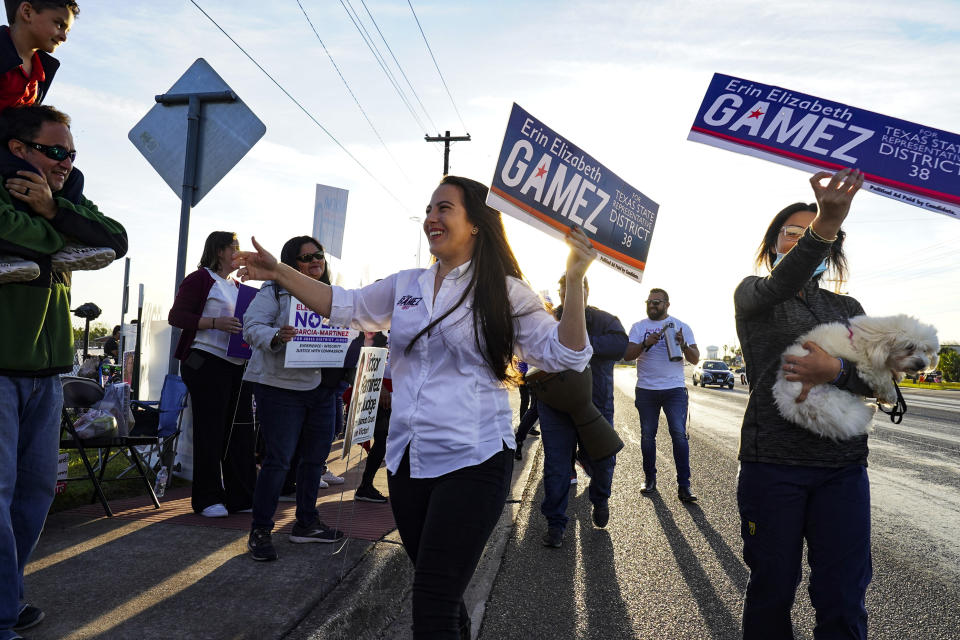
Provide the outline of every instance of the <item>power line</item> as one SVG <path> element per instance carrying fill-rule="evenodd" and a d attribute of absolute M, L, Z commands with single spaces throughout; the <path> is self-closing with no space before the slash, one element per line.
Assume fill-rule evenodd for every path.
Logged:
<path fill-rule="evenodd" d="M 409 112 L 421 130 L 427 130 L 422 121 L 413 109 L 411 104 L 399 85 L 376 46 L 349 0 L 340 0 L 341 5 L 356 28 L 370 51 L 374 56 L 383 72 L 385 74 Z"/>
<path fill-rule="evenodd" d="M 403 208 L 403 203 L 371 172 L 325 127 L 262 66 L 194 0 L 189 1 L 263 73 L 317 126 L 369 176 L 375 182 L 392 198 Z"/>
<path fill-rule="evenodd" d="M 300 0 L 296 0 L 308 23 L 324 50 L 352 98 L 373 132 L 386 152 L 396 165 L 400 172 L 409 183 L 410 179 L 403 170 L 403 168 L 390 151 L 379 133 L 343 75 L 316 29 Z"/>
<path fill-rule="evenodd" d="M 436 59 L 414 9 L 410 0 L 407 1 L 422 36 L 426 46 L 444 87 L 449 97 L 457 116 L 460 121 L 464 131 L 468 130 L 462 118 L 447 84 L 440 69 Z"/>
<path fill-rule="evenodd" d="M 370 19 L 377 31 L 400 72 L 431 125 L 435 130 L 437 128 L 431 117 L 411 83 L 398 60 L 384 36 L 372 14 L 366 4 L 364 0 L 360 0 Z"/>

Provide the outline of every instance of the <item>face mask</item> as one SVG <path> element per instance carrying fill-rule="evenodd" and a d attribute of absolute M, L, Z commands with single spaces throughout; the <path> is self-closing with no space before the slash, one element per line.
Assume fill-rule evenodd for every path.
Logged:
<path fill-rule="evenodd" d="M 814 277 L 824 272 L 827 268 L 828 259 L 827 261 L 826 257 L 816 268 L 814 272 L 811 277 Z M 773 263 L 773 267 L 776 267 L 786 254 L 777 252 L 777 257 Z"/>

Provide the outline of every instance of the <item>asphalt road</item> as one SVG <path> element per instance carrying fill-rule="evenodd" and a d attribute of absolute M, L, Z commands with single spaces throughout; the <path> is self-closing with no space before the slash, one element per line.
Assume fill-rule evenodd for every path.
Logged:
<path fill-rule="evenodd" d="M 670 441 L 663 421 L 658 439 L 659 493 L 648 498 L 638 493 L 642 477 L 638 420 L 632 404 L 633 370 L 617 369 L 616 423 L 627 446 L 618 457 L 608 528 L 600 530 L 592 526 L 585 484 L 579 484 L 567 512 L 571 517 L 562 549 L 543 548 L 540 539 L 546 525 L 538 510 L 543 491 L 538 472 L 533 474 L 492 591 L 479 637 L 483 639 L 722 639 L 739 637 L 739 611 L 748 573 L 742 561 L 735 496 L 739 426 L 746 400 L 745 389 L 690 388 L 691 406 L 690 441 L 694 491 L 701 497 L 697 505 L 684 505 L 676 499 Z M 956 639 L 960 634 L 960 479 L 960 393 L 909 392 L 905 394 L 910 410 L 900 426 L 877 419 L 871 443 L 870 467 L 873 507 L 873 548 L 874 580 L 867 594 L 871 638 Z M 793 614 L 797 638 L 812 638 L 813 616 L 805 584 L 801 584 Z"/>

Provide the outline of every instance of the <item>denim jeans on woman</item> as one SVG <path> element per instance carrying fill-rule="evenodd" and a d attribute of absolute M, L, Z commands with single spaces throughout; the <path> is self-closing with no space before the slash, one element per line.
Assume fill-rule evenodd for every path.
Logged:
<path fill-rule="evenodd" d="M 254 391 L 265 451 L 264 458 L 254 491 L 252 527 L 272 530 L 274 523 L 273 518 L 292 457 L 300 442 L 300 457 L 296 472 L 296 519 L 301 525 L 308 526 L 319 520 L 316 503 L 320 481 L 330 449 L 336 422 L 336 389 L 319 386 L 311 390 L 291 390 L 255 383 Z"/>
<path fill-rule="evenodd" d="M 641 424 L 641 449 L 643 469 L 647 481 L 656 480 L 656 439 L 661 408 L 665 414 L 672 443 L 673 455 L 676 467 L 678 487 L 690 487 L 689 445 L 686 427 L 688 404 L 688 393 L 685 387 L 660 390 L 643 389 L 638 387 L 635 391 L 635 406 L 638 411 Z"/>
<path fill-rule="evenodd" d="M 0 639 L 17 636 L 11 631 L 17 620 L 24 598 L 23 572 L 41 532 L 46 516 L 54 497 L 56 482 L 62 389 L 59 375 L 34 378 L 0 376 Z"/>
<path fill-rule="evenodd" d="M 513 451 L 506 448 L 480 464 L 462 468 L 435 478 L 415 479 L 410 477 L 409 450 L 405 453 L 396 472 L 387 476 L 392 510 L 404 547 L 415 567 L 412 603 L 414 639 L 460 640 L 462 630 L 469 628 L 469 620 L 462 597 L 473 575 L 487 541 L 503 510 L 513 471 Z"/>

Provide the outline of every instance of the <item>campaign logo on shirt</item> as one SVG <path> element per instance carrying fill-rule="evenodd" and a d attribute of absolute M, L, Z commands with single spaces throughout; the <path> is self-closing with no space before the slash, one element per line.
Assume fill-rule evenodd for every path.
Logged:
<path fill-rule="evenodd" d="M 409 295 L 405 295 L 400 298 L 397 303 L 401 310 L 407 310 L 418 305 L 422 301 L 422 297 L 411 296 Z"/>

